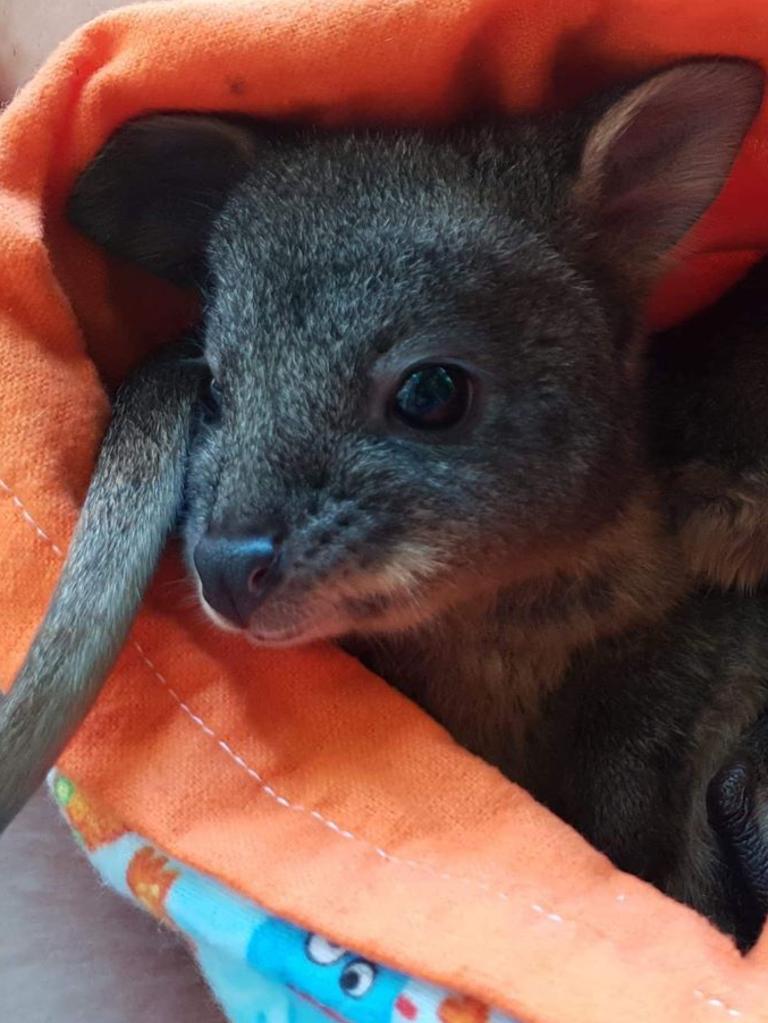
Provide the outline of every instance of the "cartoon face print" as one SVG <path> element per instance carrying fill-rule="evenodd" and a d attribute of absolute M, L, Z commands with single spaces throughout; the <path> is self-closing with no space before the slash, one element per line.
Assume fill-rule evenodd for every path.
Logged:
<path fill-rule="evenodd" d="M 397 998 L 390 1023 L 520 1023 L 510 1017 L 490 1008 L 471 996 L 448 991 L 422 981 L 411 979 Z"/>
<path fill-rule="evenodd" d="M 311 961 L 321 966 L 331 966 L 341 963 L 341 972 L 338 977 L 339 988 L 348 996 L 354 998 L 361 998 L 368 994 L 376 980 L 377 968 L 373 963 L 362 958 L 349 958 L 350 953 L 319 935 L 309 933 L 306 942 L 306 955 Z"/>
<path fill-rule="evenodd" d="M 282 981 L 296 993 L 335 1019 L 340 1018 L 364 1023 L 391 1019 L 394 1004 L 408 980 L 403 975 L 375 964 L 361 956 L 349 951 L 318 934 L 306 932 L 282 921 L 272 918 L 254 932 L 248 950 L 248 960 L 255 968 Z"/>

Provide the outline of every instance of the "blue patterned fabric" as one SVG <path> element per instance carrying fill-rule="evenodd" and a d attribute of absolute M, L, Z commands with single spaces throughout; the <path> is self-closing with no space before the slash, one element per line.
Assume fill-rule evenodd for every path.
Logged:
<path fill-rule="evenodd" d="M 53 771 L 48 782 L 62 813 L 103 881 L 179 933 L 188 945 L 216 999 L 230 1023 L 360 1023 L 516 1023 L 511 1018 L 486 1008 L 475 1000 L 412 978 L 336 945 L 319 934 L 308 932 L 276 917 L 219 882 L 171 858 L 141 836 L 100 815 L 66 777 Z"/>

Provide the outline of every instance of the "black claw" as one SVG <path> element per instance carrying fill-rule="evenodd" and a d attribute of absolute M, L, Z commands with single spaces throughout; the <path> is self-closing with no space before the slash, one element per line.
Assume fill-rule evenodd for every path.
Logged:
<path fill-rule="evenodd" d="M 750 763 L 740 760 L 724 766 L 713 779 L 707 789 L 707 808 L 709 821 L 721 849 L 734 909 L 735 935 L 738 946 L 744 951 L 750 948 L 760 935 L 768 913 L 768 842 L 760 825 L 759 812 L 762 802 L 768 803 L 768 790 L 763 801 L 758 794 L 758 772 Z"/>

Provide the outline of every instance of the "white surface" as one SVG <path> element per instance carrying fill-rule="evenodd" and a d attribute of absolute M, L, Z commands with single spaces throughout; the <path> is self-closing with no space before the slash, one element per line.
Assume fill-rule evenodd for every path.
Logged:
<path fill-rule="evenodd" d="M 52 50 L 79 26 L 107 10 L 126 5 L 127 0 L 31 0 L 0 0 L 0 101 L 6 99 L 33 74 Z"/>
<path fill-rule="evenodd" d="M 41 792 L 0 839 L 0 1021 L 19 1023 L 222 1023 L 222 1016 L 212 1002 L 185 949 L 149 917 L 101 886 L 95 873 L 76 846 L 48 797 Z"/>

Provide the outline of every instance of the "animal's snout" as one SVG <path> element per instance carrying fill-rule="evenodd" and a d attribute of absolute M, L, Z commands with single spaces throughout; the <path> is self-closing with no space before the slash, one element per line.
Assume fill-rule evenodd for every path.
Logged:
<path fill-rule="evenodd" d="M 226 619 L 242 627 L 246 627 L 254 610 L 278 581 L 281 544 L 278 534 L 264 533 L 239 536 L 206 535 L 198 542 L 193 555 L 194 564 L 200 579 L 205 600 L 217 612 Z"/>

